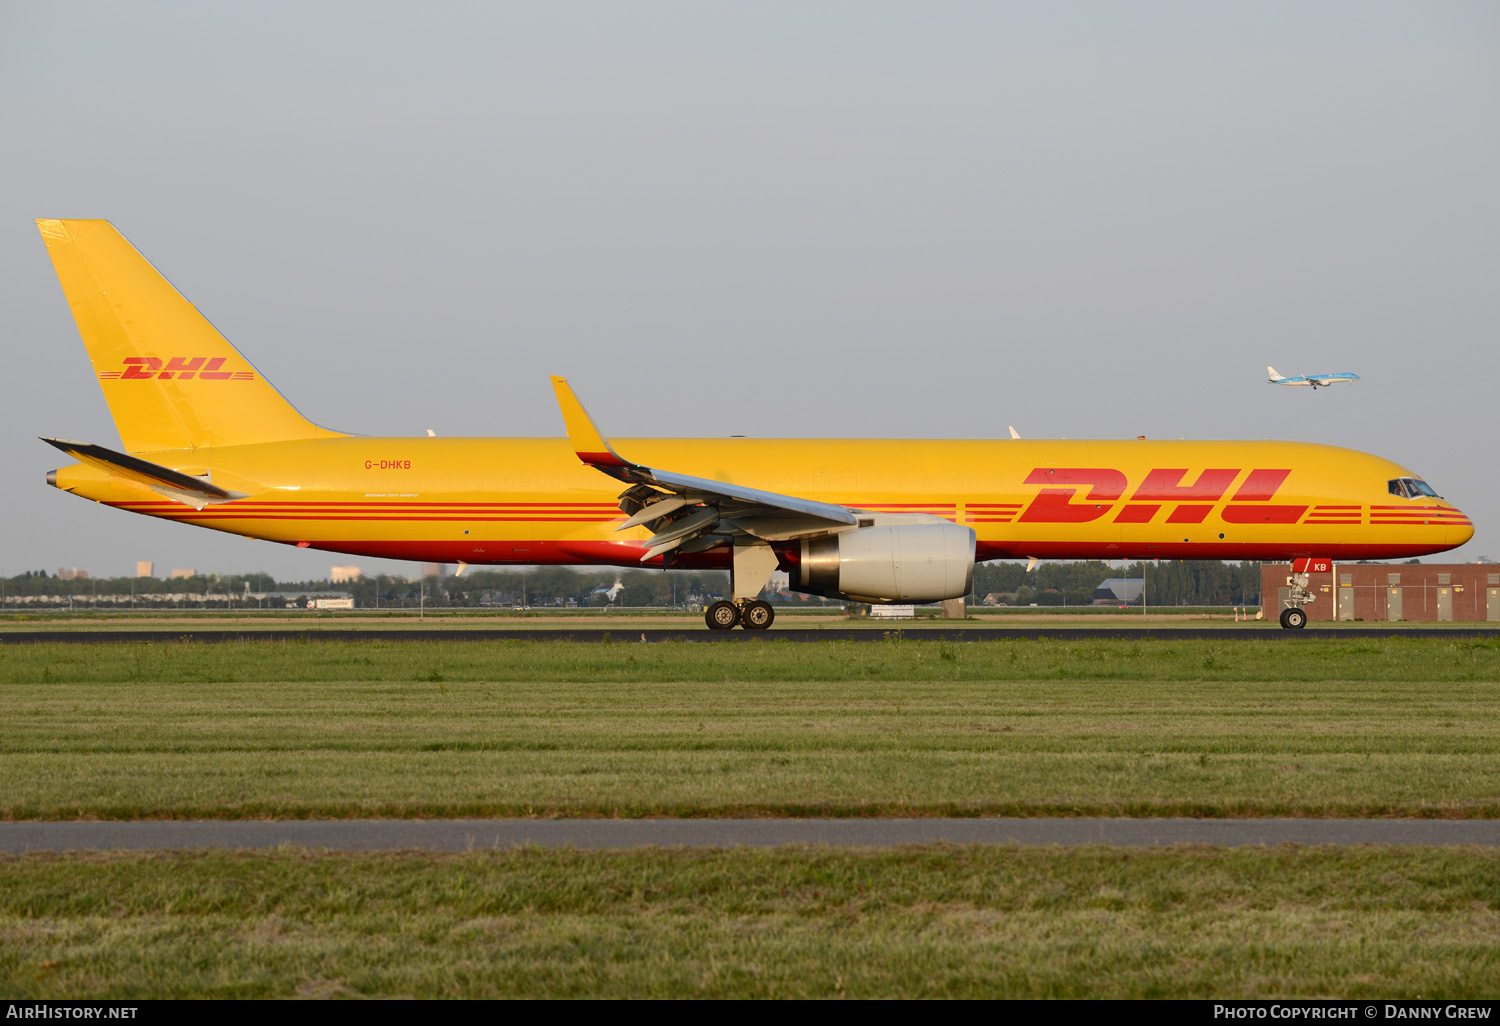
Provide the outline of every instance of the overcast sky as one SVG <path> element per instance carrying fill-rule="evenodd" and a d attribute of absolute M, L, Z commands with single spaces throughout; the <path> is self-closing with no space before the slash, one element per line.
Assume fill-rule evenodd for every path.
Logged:
<path fill-rule="evenodd" d="M 94 3 L 0 1 L 0 292 L 6 365 L 0 414 L 4 515 L 0 575 L 75 564 L 107 577 L 133 572 L 134 562 L 319 578 L 340 558 L 122 515 L 45 486 L 60 457 L 38 434 L 119 443 L 32 219 L 111 219 L 294 404 L 326 426 L 367 434 L 561 435 L 547 374 L 567 374 L 608 434 L 891 437 L 1085 437 L 1290 438 L 1365 449 L 1409 465 L 1474 518 L 1477 538 L 1455 556 L 1500 555 L 1500 384 L 1500 3 L 1476 2 L 980 3 Z M 1266 385 L 1267 363 L 1286 374 L 1356 371 L 1363 381 L 1319 392 Z M 411 573 L 411 564 L 357 559 L 369 571 Z"/>

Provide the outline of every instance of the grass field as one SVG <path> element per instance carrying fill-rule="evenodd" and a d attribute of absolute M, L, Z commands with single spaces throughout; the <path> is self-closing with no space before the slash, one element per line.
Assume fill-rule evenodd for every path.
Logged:
<path fill-rule="evenodd" d="M 978 847 L 885 851 L 775 850 L 336 855 L 300 852 L 0 857 L 0 989 L 11 999 L 293 996 L 1273 997 L 1428 998 L 1493 997 L 1500 969 L 1500 854 L 1477 850 L 1319 849 L 1054 850 Z"/>
<path fill-rule="evenodd" d="M 1029 641 L 977 644 L 915 642 L 727 645 L 578 645 L 530 642 L 27 646 L 6 649 L 0 673 L 7 728 L 0 737 L 0 819 L 310 817 L 891 815 L 1500 816 L 1500 641 L 1369 639 L 1298 642 Z"/>
<path fill-rule="evenodd" d="M 1009 814 L 1500 816 L 1500 640 L 1331 640 L 921 642 L 721 645 L 383 641 L 6 647 L 0 660 L 0 818 Z M 1479 849 L 1331 848 L 1118 850 L 939 846 L 891 850 L 673 850 L 346 854 L 300 851 L 0 856 L 0 991 L 13 998 L 219 996 L 558 996 L 1493 997 L 1500 972 L 1500 852 Z"/>

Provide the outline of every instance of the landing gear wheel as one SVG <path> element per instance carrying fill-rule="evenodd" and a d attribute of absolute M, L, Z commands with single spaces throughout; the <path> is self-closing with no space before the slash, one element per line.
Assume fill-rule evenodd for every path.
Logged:
<path fill-rule="evenodd" d="M 1294 607 L 1283 610 L 1279 617 L 1282 628 L 1296 630 L 1301 629 L 1306 625 L 1307 617 L 1304 609 Z"/>
<path fill-rule="evenodd" d="M 740 615 L 741 625 L 746 629 L 762 630 L 770 627 L 775 617 L 774 609 L 769 603 L 759 600 L 753 600 L 745 605 Z"/>
<path fill-rule="evenodd" d="M 730 630 L 739 624 L 741 618 L 739 609 L 732 602 L 720 600 L 711 604 L 706 611 L 705 620 L 708 627 L 714 630 Z"/>

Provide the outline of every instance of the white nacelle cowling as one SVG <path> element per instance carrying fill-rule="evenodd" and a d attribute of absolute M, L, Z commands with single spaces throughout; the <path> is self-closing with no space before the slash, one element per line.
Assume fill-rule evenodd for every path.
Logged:
<path fill-rule="evenodd" d="M 972 585 L 976 538 L 972 529 L 935 518 L 922 517 L 923 522 L 877 523 L 826 537 L 802 540 L 800 564 L 791 583 L 792 589 L 827 596 L 874 603 L 938 601 L 967 595 Z"/>

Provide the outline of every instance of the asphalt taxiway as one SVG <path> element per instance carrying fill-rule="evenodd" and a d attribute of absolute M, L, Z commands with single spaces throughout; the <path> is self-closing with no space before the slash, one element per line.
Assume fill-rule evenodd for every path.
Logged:
<path fill-rule="evenodd" d="M 651 847 L 769 847 L 792 845 L 847 847 L 886 847 L 942 843 L 1065 846 L 1100 844 L 1127 846 L 1205 845 L 1223 847 L 1294 845 L 1391 845 L 1500 847 L 1500 820 L 1284 819 L 1227 819 L 993 818 L 935 819 L 687 819 L 415 820 L 0 822 L 0 853 L 83 851 L 297 848 L 340 851 L 438 851 L 501 850 L 524 846 L 612 849 Z"/>

